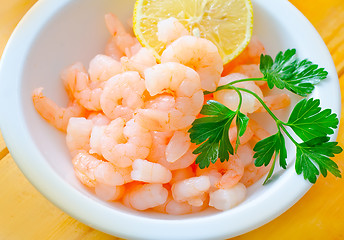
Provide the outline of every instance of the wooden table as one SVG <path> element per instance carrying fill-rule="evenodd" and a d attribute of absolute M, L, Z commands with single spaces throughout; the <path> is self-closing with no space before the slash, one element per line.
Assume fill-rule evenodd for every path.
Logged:
<path fill-rule="evenodd" d="M 4 142 L 0 134 L 0 239 L 10 240 L 43 239 L 118 239 L 93 229 L 72 218 L 57 208 L 47 200 L 30 184 L 19 170 L 7 150 Z M 275 220 L 256 230 L 235 238 L 239 240 L 258 239 L 344 239 L 344 180 L 330 176 L 325 179 L 321 177 L 318 181 L 304 197 L 290 209 Z M 344 0 L 290 0 L 294 5 L 311 21 L 325 41 L 333 57 L 340 79 L 341 89 L 344 94 Z M 28 9 L 37 1 L 34 0 L 0 0 L 0 55 L 9 37 L 15 26 Z M 344 147 L 344 120 L 340 126 L 338 140 L 341 146 Z M 341 171 L 344 172 L 344 153 L 334 159 L 339 165 Z"/>

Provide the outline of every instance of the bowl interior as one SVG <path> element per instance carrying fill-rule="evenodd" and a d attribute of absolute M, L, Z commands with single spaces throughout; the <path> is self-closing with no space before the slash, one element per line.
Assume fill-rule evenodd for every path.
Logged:
<path fill-rule="evenodd" d="M 104 21 L 104 15 L 109 12 L 113 12 L 121 19 L 123 23 L 127 23 L 132 16 L 134 1 L 120 1 L 104 0 L 95 2 L 91 0 L 80 0 L 72 1 L 49 20 L 35 40 L 27 57 L 27 63 L 22 74 L 23 78 L 21 87 L 22 97 L 22 105 L 27 126 L 35 143 L 51 167 L 62 179 L 70 184 L 78 191 L 101 203 L 123 211 L 128 211 L 134 214 L 146 215 L 161 218 L 178 218 L 193 217 L 193 215 L 183 216 L 168 216 L 149 212 L 137 213 L 117 203 L 110 203 L 99 200 L 88 190 L 83 187 L 75 177 L 69 153 L 65 143 L 65 135 L 47 124 L 36 112 L 31 101 L 32 89 L 43 86 L 45 95 L 50 97 L 61 106 L 66 106 L 68 98 L 59 76 L 62 69 L 79 60 L 87 67 L 89 62 L 96 54 L 103 53 L 105 44 L 109 37 Z M 258 36 L 267 48 L 268 52 L 274 54 L 291 42 L 283 42 L 283 31 L 274 31 L 273 38 L 267 29 L 278 29 L 275 22 L 269 20 L 269 16 L 259 6 L 255 6 L 254 35 Z M 269 188 L 261 188 L 261 181 L 251 187 L 246 201 L 252 201 Z M 193 214 L 196 215 L 203 215 L 216 210 Z M 269 122 L 268 126 L 273 126 L 273 122 Z"/>
<path fill-rule="evenodd" d="M 79 183 L 74 174 L 70 156 L 65 143 L 65 135 L 47 124 L 36 112 L 31 101 L 32 90 L 37 87 L 43 87 L 45 95 L 51 98 L 62 106 L 66 106 L 68 98 L 59 76 L 62 69 L 79 60 L 87 67 L 89 62 L 96 54 L 103 53 L 105 44 L 109 37 L 104 21 L 104 15 L 109 12 L 116 14 L 124 24 L 128 22 L 132 15 L 134 1 L 122 1 L 104 0 L 95 2 L 91 0 L 72 1 L 62 8 L 47 22 L 35 39 L 27 58 L 25 67 L 22 75 L 23 79 L 21 83 L 22 105 L 27 126 L 35 143 L 50 166 L 62 179 L 72 185 L 76 190 L 98 202 L 109 206 L 114 210 L 128 211 L 132 214 L 137 214 L 160 218 L 183 218 L 209 214 L 218 211 L 210 210 L 200 213 L 183 216 L 169 216 L 148 212 L 139 213 L 126 208 L 120 204 L 105 202 L 96 198 L 93 194 Z M 295 47 L 296 43 L 285 37 L 285 34 L 276 21 L 272 21 L 269 15 L 260 5 L 254 5 L 254 32 L 266 47 L 268 53 L 274 55 L 280 50 L 290 47 Z M 262 187 L 262 180 L 249 188 L 249 195 L 243 204 L 258 198 L 269 190 L 270 186 Z M 268 120 L 264 125 L 273 130 L 273 121 Z M 286 115 L 288 110 L 280 111 L 279 115 Z M 265 113 L 257 119 L 264 119 Z M 290 146 L 288 152 L 294 151 Z"/>
<path fill-rule="evenodd" d="M 23 63 L 19 68 L 18 88 L 19 108 L 15 111 L 20 111 L 24 122 L 25 128 L 43 160 L 45 166 L 65 184 L 72 186 L 75 196 L 85 196 L 93 202 L 95 206 L 103 206 L 109 215 L 120 213 L 152 219 L 197 219 L 218 216 L 230 219 L 231 215 L 243 212 L 269 196 L 278 192 L 281 186 L 292 179 L 303 179 L 295 174 L 292 164 L 271 183 L 262 188 L 262 180 L 248 188 L 248 195 L 245 201 L 233 210 L 225 212 L 211 210 L 185 216 L 170 216 L 148 212 L 139 212 L 133 211 L 118 203 L 111 203 L 100 200 L 78 182 L 74 174 L 70 156 L 66 146 L 64 134 L 56 130 L 42 119 L 34 109 L 31 98 L 32 90 L 38 87 L 44 87 L 44 94 L 63 106 L 67 105 L 67 96 L 59 76 L 62 69 L 77 61 L 81 61 L 87 68 L 90 61 L 96 54 L 104 52 L 104 47 L 109 37 L 104 22 L 104 14 L 111 12 L 115 13 L 125 24 L 132 15 L 134 0 L 72 0 L 63 0 L 50 16 L 44 17 L 37 32 L 25 47 L 29 50 L 23 54 L 24 58 Z M 273 56 L 279 51 L 289 48 L 297 48 L 299 56 L 303 58 L 307 57 L 316 62 L 324 62 L 324 55 L 328 59 L 326 47 L 321 46 L 323 54 L 314 54 L 315 46 L 299 38 L 304 34 L 298 27 L 298 22 L 290 21 L 278 16 L 284 14 L 283 9 L 278 7 L 274 0 L 258 0 L 253 2 L 254 12 L 254 32 L 266 47 L 267 53 Z M 44 5 L 48 5 L 48 1 L 38 1 L 38 5 L 30 19 L 32 21 L 40 21 L 39 10 L 44 10 Z M 23 166 L 24 172 L 34 184 L 41 179 L 40 174 L 45 170 L 38 167 L 33 174 L 26 172 Z M 334 100 L 336 111 L 338 113 L 337 97 L 333 100 L 323 100 L 323 106 L 332 108 Z M 298 190 L 292 198 L 295 202 L 307 189 L 307 183 Z M 266 217 L 264 222 L 275 217 L 285 210 L 287 206 L 283 206 L 279 211 Z M 294 149 L 288 142 L 289 163 L 293 162 Z M 316 89 L 313 95 L 318 98 L 326 99 L 326 94 Z M 335 82 L 330 89 L 336 89 L 336 79 L 335 75 L 329 75 L 329 82 Z M 273 130 L 273 122 L 264 120 L 264 125 Z M 325 63 L 327 69 L 334 71 L 332 61 Z M 286 118 L 288 111 L 282 111 L 278 113 L 282 118 Z M 313 29 L 306 20 L 302 19 L 314 35 Z M 67 212 L 78 218 L 77 213 L 71 213 L 66 206 Z M 111 233 L 110 229 L 105 227 L 101 230 Z M 29 161 L 33 156 L 28 153 L 28 158 L 24 161 Z M 248 218 L 244 218 L 237 222 L 246 222 Z M 275 5 L 275 9 L 279 9 L 277 13 L 270 6 Z M 90 219 L 89 224 L 98 227 Z M 298 97 L 292 96 L 293 104 Z M 249 228 L 258 227 L 257 222 Z M 299 13 L 292 13 L 300 19 Z M 22 25 L 32 26 L 33 22 Z M 278 202 L 275 209 L 279 209 Z M 262 115 L 257 118 L 262 120 Z M 316 39 L 316 43 L 322 40 Z M 253 218 L 255 213 L 251 212 Z"/>

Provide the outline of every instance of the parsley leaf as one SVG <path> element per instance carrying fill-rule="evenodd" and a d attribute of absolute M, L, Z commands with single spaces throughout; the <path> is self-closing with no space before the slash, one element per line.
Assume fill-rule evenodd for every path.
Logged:
<path fill-rule="evenodd" d="M 289 49 L 284 52 L 279 52 L 274 60 L 268 55 L 261 55 L 260 62 L 260 70 L 264 76 L 267 81 L 269 88 L 271 89 L 275 86 L 280 89 L 286 88 L 292 92 L 305 97 L 309 94 L 314 90 L 314 86 L 327 77 L 328 73 L 324 68 L 318 68 L 318 65 L 314 64 L 310 61 L 306 59 L 301 60 L 296 57 L 296 49 Z"/>
<path fill-rule="evenodd" d="M 342 152 L 342 148 L 336 144 L 339 144 L 336 142 L 329 142 L 330 137 L 318 137 L 311 140 L 302 143 L 297 146 L 296 159 L 295 167 L 297 174 L 303 173 L 304 178 L 312 183 L 315 183 L 320 172 L 325 178 L 327 175 L 327 171 L 331 172 L 335 177 L 341 177 L 341 174 L 337 164 L 329 158 L 335 156 L 333 155 Z"/>
<path fill-rule="evenodd" d="M 231 110 L 224 105 L 214 100 L 209 100 L 203 107 L 200 113 L 207 116 L 205 117 L 197 119 L 192 123 L 192 126 L 189 130 L 191 142 L 201 145 L 192 152 L 195 154 L 199 154 L 196 159 L 196 163 L 202 169 L 209 166 L 210 162 L 215 163 L 219 158 L 221 162 L 228 161 L 230 153 L 233 156 L 234 150 L 229 138 L 229 129 L 235 117 L 236 117 L 237 129 L 238 136 L 242 136 L 246 130 L 248 123 L 248 117 L 240 112 Z M 237 145 L 240 143 L 237 137 Z"/>
<path fill-rule="evenodd" d="M 236 142 L 236 146 L 235 149 L 237 149 L 240 144 L 240 137 L 244 134 L 246 130 L 248 125 L 249 119 L 246 115 L 240 112 L 238 112 L 236 120 L 237 132 Z"/>
<path fill-rule="evenodd" d="M 339 121 L 336 114 L 332 113 L 330 109 L 321 110 L 320 106 L 320 100 L 311 98 L 312 99 L 303 99 L 298 103 L 297 103 L 292 112 L 286 125 L 292 128 L 295 133 L 304 141 L 310 140 L 314 138 L 333 134 L 334 130 L 333 129 L 337 128 Z"/>
<path fill-rule="evenodd" d="M 280 166 L 285 169 L 287 166 L 287 161 L 286 163 L 287 155 L 287 151 L 285 147 L 285 141 L 283 136 L 281 132 L 277 132 L 277 133 L 257 142 L 253 149 L 256 153 L 252 156 L 256 159 L 254 164 L 258 167 L 270 165 L 269 164 L 274 154 L 279 155 L 280 159 Z"/>
<path fill-rule="evenodd" d="M 258 142 L 254 148 L 255 165 L 259 167 L 264 165 L 268 166 L 273 161 L 267 177 L 264 183 L 272 176 L 277 159 L 284 170 L 287 166 L 287 153 L 284 136 L 288 137 L 296 147 L 296 172 L 299 174 L 303 173 L 305 179 L 315 184 L 318 174 L 326 176 L 328 171 L 337 177 L 342 177 L 338 167 L 329 157 L 342 152 L 342 148 L 337 146 L 338 142 L 329 142 L 329 137 L 338 126 L 339 121 L 336 114 L 329 109 L 322 110 L 318 99 L 304 99 L 297 103 L 286 123 L 282 121 L 270 110 L 261 97 L 251 90 L 234 86 L 235 83 L 260 80 L 267 81 L 269 88 L 276 87 L 280 89 L 287 89 L 301 96 L 306 96 L 314 90 L 316 84 L 327 77 L 328 73 L 322 68 L 306 59 L 302 60 L 296 58 L 296 49 L 289 49 L 284 52 L 279 52 L 274 60 L 268 55 L 261 55 L 260 64 L 260 71 L 264 74 L 262 78 L 239 79 L 219 87 L 213 92 L 204 91 L 204 95 L 226 89 L 233 89 L 239 94 L 240 102 L 236 111 L 232 111 L 222 104 L 212 100 L 208 101 L 200 113 L 207 116 L 195 120 L 189 130 L 191 142 L 200 146 L 192 153 L 198 154 L 196 161 L 200 168 L 205 168 L 219 159 L 223 162 L 229 159 L 229 155 L 235 153 L 240 143 L 240 137 L 246 132 L 249 118 L 239 111 L 242 103 L 241 91 L 252 95 L 260 102 L 267 112 L 275 121 L 278 129 L 277 133 Z M 237 129 L 237 137 L 234 149 L 229 139 L 228 132 L 234 118 Z M 287 130 L 286 126 L 290 127 L 303 142 L 299 144 Z"/>
<path fill-rule="evenodd" d="M 255 145 L 254 149 L 255 153 L 253 157 L 255 158 L 255 164 L 257 167 L 266 166 L 270 164 L 272 158 L 274 154 L 276 156 L 275 157 L 273 165 L 270 172 L 265 181 L 265 182 L 271 177 L 275 163 L 275 161 L 279 155 L 279 163 L 282 168 L 286 169 L 287 165 L 286 159 L 287 157 L 287 153 L 285 145 L 285 141 L 284 137 L 279 130 L 277 133 L 266 138 L 260 141 Z"/>

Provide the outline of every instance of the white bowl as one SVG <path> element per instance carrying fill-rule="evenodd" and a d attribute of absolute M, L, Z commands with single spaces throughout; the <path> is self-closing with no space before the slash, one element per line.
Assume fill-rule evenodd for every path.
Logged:
<path fill-rule="evenodd" d="M 83 187 L 75 177 L 68 151 L 65 145 L 63 135 L 45 122 L 37 113 L 32 105 L 31 94 L 33 89 L 40 86 L 45 87 L 45 94 L 60 104 L 66 104 L 67 97 L 59 78 L 60 71 L 66 66 L 79 60 L 87 65 L 91 58 L 102 51 L 109 36 L 104 25 L 103 17 L 106 12 L 115 12 L 124 22 L 132 13 L 133 1 L 121 0 L 40 0 L 21 21 L 10 39 L 2 57 L 0 73 L 0 108 L 1 112 L 0 127 L 9 149 L 18 166 L 34 186 L 53 203 L 73 217 L 90 226 L 118 237 L 142 239 L 211 239 L 228 238 L 247 232 L 260 226 L 280 215 L 304 195 L 311 185 L 300 176 L 295 173 L 292 154 L 294 150 L 288 147 L 290 163 L 288 169 L 267 186 L 261 186 L 261 182 L 250 187 L 247 199 L 234 209 L 224 212 L 210 211 L 184 216 L 169 216 L 155 213 L 137 212 L 126 208 L 120 204 L 101 201 Z M 340 96 L 338 78 L 330 55 L 320 36 L 302 14 L 286 0 L 254 0 L 253 4 L 254 10 L 254 31 L 266 46 L 268 53 L 275 55 L 278 51 L 296 47 L 298 56 L 307 58 L 325 68 L 329 73 L 328 78 L 317 86 L 312 96 L 321 99 L 322 107 L 331 108 L 339 115 L 340 111 Z M 332 136 L 334 141 L 337 133 Z"/>

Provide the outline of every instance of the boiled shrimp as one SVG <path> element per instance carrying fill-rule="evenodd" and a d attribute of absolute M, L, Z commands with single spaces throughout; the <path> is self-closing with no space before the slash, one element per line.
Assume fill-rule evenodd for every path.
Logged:
<path fill-rule="evenodd" d="M 264 102 L 270 110 L 277 110 L 285 108 L 289 106 L 291 102 L 289 95 L 288 95 L 284 93 L 280 93 L 282 94 L 278 94 L 266 96 L 263 99 Z M 258 112 L 262 112 L 266 111 L 264 107 L 263 106 L 259 106 L 261 107 L 256 111 Z"/>
<path fill-rule="evenodd" d="M 215 90 L 220 79 L 223 68 L 223 63 L 220 55 L 216 46 L 210 41 L 206 39 L 199 38 L 192 36 L 182 36 L 170 44 L 163 52 L 161 56 L 161 63 L 172 62 L 177 62 L 192 68 L 199 74 L 203 91 L 204 90 L 213 91 Z"/>
<path fill-rule="evenodd" d="M 111 121 L 108 117 L 101 113 L 94 112 L 96 113 L 91 113 L 87 118 L 87 119 L 92 121 L 93 125 L 97 126 L 101 126 L 108 125 Z"/>
<path fill-rule="evenodd" d="M 127 120 L 131 119 L 133 116 L 134 110 L 143 106 L 144 103 L 143 98 L 143 94 L 145 90 L 145 83 L 138 73 L 133 71 L 129 71 L 117 75 L 107 81 L 104 87 L 104 89 L 100 97 L 100 105 L 105 115 L 111 119 L 115 119 L 118 117 L 122 117 Z"/>
<path fill-rule="evenodd" d="M 176 18 L 172 17 L 169 18 L 161 21 L 159 21 L 157 25 L 158 29 L 157 36 L 158 34 L 158 40 L 168 45 L 180 37 L 184 36 L 185 35 L 189 35 L 189 33 L 182 23 L 180 23 Z"/>
<path fill-rule="evenodd" d="M 95 186 L 95 192 L 98 197 L 106 201 L 114 201 L 118 200 L 123 196 L 125 191 L 125 187 L 123 185 L 115 186 L 110 186 L 105 184 L 99 183 L 98 182 Z"/>
<path fill-rule="evenodd" d="M 241 137 L 239 137 L 240 142 L 241 146 L 243 144 L 245 144 L 253 137 L 254 133 L 250 127 L 248 125 L 245 132 Z M 231 127 L 230 126 L 229 133 L 229 137 L 230 141 L 233 146 L 236 144 L 237 136 L 237 126 L 235 125 Z"/>
<path fill-rule="evenodd" d="M 209 188 L 208 192 L 212 192 L 218 189 L 218 184 L 220 181 L 222 177 L 222 175 L 217 169 L 213 168 L 207 168 L 203 169 L 197 168 L 196 171 L 196 176 L 205 176 L 209 177 L 210 184 L 210 188 Z"/>
<path fill-rule="evenodd" d="M 210 181 L 208 176 L 201 176 L 199 177 L 194 177 L 183 180 L 177 182 L 172 185 L 172 191 L 173 199 L 179 202 L 186 202 L 191 205 L 194 206 L 202 206 L 204 201 L 206 198 L 206 192 L 209 190 L 210 186 Z"/>
<path fill-rule="evenodd" d="M 237 155 L 233 155 L 229 160 L 224 162 L 220 162 L 219 160 L 214 164 L 210 165 L 208 168 L 204 169 L 197 169 L 196 172 L 198 176 L 212 176 L 213 178 L 213 185 L 217 188 L 229 188 L 233 186 L 238 183 L 241 179 L 244 173 L 244 166 L 241 162 Z M 212 170 L 215 170 L 222 175 L 220 176 Z"/>
<path fill-rule="evenodd" d="M 74 100 L 74 96 L 73 93 L 75 90 L 76 81 L 75 80 L 79 72 L 86 72 L 86 70 L 82 63 L 81 62 L 77 62 L 67 67 L 61 72 L 60 77 L 62 80 L 66 91 L 68 95 L 71 100 Z"/>
<path fill-rule="evenodd" d="M 89 153 L 93 154 L 97 154 L 100 156 L 102 156 L 102 139 L 105 134 L 105 131 L 106 127 L 108 124 L 104 125 L 94 125 L 92 128 L 89 141 L 89 147 L 90 145 Z"/>
<path fill-rule="evenodd" d="M 97 154 L 102 157 L 101 146 L 101 139 L 104 134 L 105 128 L 109 123 L 110 125 L 111 120 L 103 114 L 101 113 L 93 113 L 88 116 L 88 120 L 92 120 L 93 125 L 90 136 L 89 142 L 90 150 L 89 148 L 89 153 L 93 154 Z"/>
<path fill-rule="evenodd" d="M 223 104 L 232 110 L 236 110 L 238 106 L 239 102 L 239 95 L 235 90 L 227 89 L 225 90 L 221 90 L 215 93 L 214 94 L 214 99 L 219 102 Z M 260 106 L 260 102 L 252 95 L 248 93 L 241 91 L 242 97 L 242 104 L 240 110 L 243 114 L 252 113 L 258 110 Z M 234 84 L 235 87 L 244 88 L 252 91 L 258 95 L 259 97 L 264 98 L 261 89 L 253 82 L 241 82 Z M 247 78 L 247 76 L 238 73 L 234 73 L 223 77 L 220 79 L 219 86 L 227 84 L 233 81 Z"/>
<path fill-rule="evenodd" d="M 122 70 L 121 63 L 108 56 L 100 54 L 97 54 L 90 62 L 88 72 L 89 74 L 91 83 L 96 83 L 98 87 L 102 85 L 101 84 L 105 82 L 112 77 L 122 72 Z"/>
<path fill-rule="evenodd" d="M 269 170 L 272 163 L 272 160 L 268 166 L 255 167 L 255 163 L 252 158 L 252 162 L 245 166 L 245 170 L 243 175 L 240 181 L 242 183 L 247 187 L 253 184 L 263 177 Z M 251 119 L 250 118 L 249 124 L 250 128 L 254 131 L 254 136 L 252 140 L 252 144 L 256 144 L 259 141 L 266 138 L 271 135 L 268 131 L 263 128 L 260 124 L 255 121 Z"/>
<path fill-rule="evenodd" d="M 187 152 L 191 145 L 191 143 L 190 138 L 188 133 L 183 131 L 175 131 L 172 137 L 166 147 L 165 156 L 166 154 L 166 160 L 171 163 L 175 162 L 179 159 Z"/>
<path fill-rule="evenodd" d="M 90 139 L 91 133 L 93 126 L 93 122 L 83 117 L 78 118 L 72 117 L 69 121 L 67 128 L 66 141 L 67 146 L 72 156 L 75 156 L 78 152 L 80 150 L 90 151 Z"/>
<path fill-rule="evenodd" d="M 154 210 L 163 213 L 165 213 L 173 215 L 181 215 L 199 212 L 203 210 L 207 207 L 207 201 L 204 201 L 204 203 L 202 206 L 196 207 L 189 204 L 185 202 L 179 202 L 174 200 L 172 196 L 168 196 L 168 197 L 165 203 L 161 205 L 154 208 Z"/>
<path fill-rule="evenodd" d="M 172 177 L 169 183 L 170 184 L 172 185 L 177 182 L 183 180 L 193 177 L 195 177 L 195 173 L 192 167 L 190 165 L 189 167 L 181 169 L 179 169 L 172 171 Z"/>
<path fill-rule="evenodd" d="M 105 47 L 105 51 L 104 51 L 106 55 L 112 58 L 117 61 L 120 61 L 120 58 L 124 56 L 124 53 L 120 50 L 118 46 L 117 47 L 116 39 L 115 37 L 111 37 L 108 41 Z"/>
<path fill-rule="evenodd" d="M 32 97 L 34 106 L 38 113 L 48 122 L 58 129 L 64 132 L 66 131 L 69 119 L 72 117 L 80 117 L 86 115 L 86 110 L 81 106 L 78 103 L 74 102 L 66 108 L 59 107 L 57 104 L 47 97 L 42 94 L 43 88 L 38 88 L 33 91 Z"/>
<path fill-rule="evenodd" d="M 168 62 L 170 63 L 159 64 L 150 68 L 146 69 L 144 73 L 145 77 L 145 84 L 147 90 L 151 96 L 167 93 L 175 97 L 175 105 L 166 111 L 155 109 L 139 109 L 137 115 L 137 119 L 142 126 L 150 130 L 159 131 L 179 130 L 184 129 L 191 125 L 202 108 L 203 102 L 203 94 L 198 74 L 190 68 L 178 63 Z"/>
<path fill-rule="evenodd" d="M 123 202 L 125 205 L 134 209 L 140 210 L 144 210 L 158 206 L 165 203 L 167 199 L 168 195 L 168 190 L 161 185 L 163 184 L 150 184 L 152 183 L 145 184 L 141 184 L 137 183 L 127 188 L 127 190 L 123 198 Z"/>
<path fill-rule="evenodd" d="M 124 71 L 137 71 L 143 78 L 144 74 L 144 70 L 157 64 L 156 59 L 152 52 L 149 49 L 145 48 L 141 48 L 138 52 L 131 57 L 130 58 L 125 56 L 120 59 L 121 64 L 123 72 Z"/>
<path fill-rule="evenodd" d="M 149 161 L 158 163 L 170 170 L 174 170 L 186 168 L 190 166 L 195 160 L 197 156 L 191 153 L 195 150 L 196 146 L 193 144 L 190 145 L 189 149 L 178 159 L 172 163 L 167 161 L 166 158 L 166 152 L 167 146 L 170 142 L 171 139 L 173 135 L 173 132 L 165 132 L 153 131 L 151 132 L 152 140 L 152 144 L 149 155 L 148 154 L 147 158 Z M 184 150 L 182 146 L 179 151 Z"/>
<path fill-rule="evenodd" d="M 254 154 L 254 152 L 251 146 L 247 143 L 248 144 L 242 144 L 238 147 L 237 152 L 236 154 L 242 165 L 245 167 L 252 163 Z"/>
<path fill-rule="evenodd" d="M 84 151 L 80 151 L 72 160 L 73 165 L 74 167 L 75 173 L 79 180 L 85 185 L 89 187 L 94 187 L 98 183 L 104 184 L 110 186 L 115 186 L 122 185 L 126 183 L 131 181 L 130 174 L 131 168 L 117 168 L 110 163 L 97 158 L 91 155 Z"/>
<path fill-rule="evenodd" d="M 252 119 L 250 119 L 248 125 L 252 130 L 254 134 L 253 138 L 254 142 L 257 142 L 261 140 L 270 136 L 271 134 L 265 129 L 257 122 Z"/>
<path fill-rule="evenodd" d="M 244 173 L 244 166 L 241 162 L 239 158 L 234 156 L 231 160 L 223 164 L 223 170 L 221 171 L 225 171 L 225 172 L 221 178 L 217 185 L 218 188 L 229 188 L 233 186 L 239 182 L 242 177 Z"/>
<path fill-rule="evenodd" d="M 129 53 L 129 58 L 135 51 L 132 50 L 133 46 L 134 48 L 136 47 L 137 49 L 137 44 L 139 44 L 137 39 L 129 34 L 118 18 L 113 14 L 110 13 L 105 15 L 105 21 L 107 28 L 109 32 L 113 37 L 113 40 L 118 48 L 121 52 L 124 55 Z"/>
<path fill-rule="evenodd" d="M 116 166 L 121 167 L 129 167 L 135 159 L 144 159 L 148 156 L 152 141 L 151 135 L 147 129 L 143 128 L 133 119 L 132 119 L 127 122 L 122 118 L 115 118 L 109 125 L 105 127 L 103 136 L 101 138 L 101 151 L 104 158 L 112 163 Z"/>
<path fill-rule="evenodd" d="M 264 166 L 264 165 L 260 167 L 255 166 L 255 165 L 254 161 L 245 167 L 245 169 L 244 173 L 240 181 L 242 183 L 247 187 L 251 186 L 253 184 L 263 177 L 270 169 L 272 161 L 271 162 L 268 166 Z"/>
<path fill-rule="evenodd" d="M 64 70 L 62 75 L 67 91 L 75 98 L 77 102 L 88 110 L 97 111 L 101 110 L 100 105 L 100 96 L 102 92 L 102 87 L 97 84 L 91 84 L 88 73 L 87 73 L 85 68 L 83 67 L 81 63 L 76 63 L 69 67 Z"/>
<path fill-rule="evenodd" d="M 244 200 L 246 196 L 246 187 L 241 183 L 239 183 L 234 186 L 230 188 L 224 189 L 219 189 L 215 191 L 210 193 L 209 196 L 210 197 L 209 206 L 213 206 L 215 208 L 219 210 L 227 210 L 233 208 Z"/>
<path fill-rule="evenodd" d="M 161 165 L 157 163 L 153 163 L 146 160 L 138 159 L 137 159 L 133 162 L 132 166 L 133 170 L 131 173 L 131 177 L 133 180 L 145 182 L 150 183 L 163 183 L 161 184 L 167 183 L 171 180 L 172 176 L 172 175 L 171 171 Z"/>

